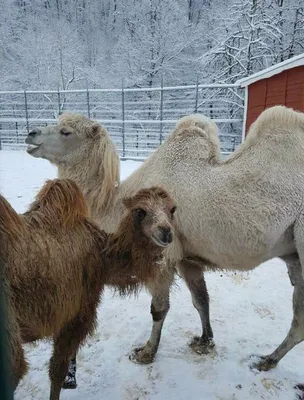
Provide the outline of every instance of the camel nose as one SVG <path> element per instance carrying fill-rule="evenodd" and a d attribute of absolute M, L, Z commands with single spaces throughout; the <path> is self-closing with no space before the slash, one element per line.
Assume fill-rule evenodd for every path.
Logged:
<path fill-rule="evenodd" d="M 168 244 L 172 242 L 173 238 L 172 232 L 170 228 L 166 227 L 160 227 L 158 228 L 161 233 L 161 241 Z"/>

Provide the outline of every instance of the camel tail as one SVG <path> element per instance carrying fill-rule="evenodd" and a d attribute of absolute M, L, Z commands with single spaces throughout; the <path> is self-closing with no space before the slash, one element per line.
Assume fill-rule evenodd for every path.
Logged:
<path fill-rule="evenodd" d="M 9 239 L 10 240 L 17 240 L 20 236 L 23 224 L 20 216 L 16 212 L 5 198 L 0 194 L 0 227 L 1 241 Z"/>

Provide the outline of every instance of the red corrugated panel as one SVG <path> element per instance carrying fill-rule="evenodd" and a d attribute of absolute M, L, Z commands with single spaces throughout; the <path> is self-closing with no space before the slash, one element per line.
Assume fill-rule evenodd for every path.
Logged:
<path fill-rule="evenodd" d="M 272 77 L 258 81 L 248 86 L 248 105 L 247 109 L 246 132 L 247 133 L 250 126 L 266 108 L 277 105 L 285 105 L 304 112 L 304 66 L 299 66 L 285 71 Z"/>

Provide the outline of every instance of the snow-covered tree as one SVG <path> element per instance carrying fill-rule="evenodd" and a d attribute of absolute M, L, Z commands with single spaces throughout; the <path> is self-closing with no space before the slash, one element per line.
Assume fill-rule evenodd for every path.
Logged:
<path fill-rule="evenodd" d="M 152 86 L 160 83 L 162 76 L 166 84 L 183 84 L 194 83 L 199 75 L 200 82 L 233 82 L 237 79 L 304 51 L 304 0 L 189 0 L 28 0 L 0 0 L 1 14 L 0 25 L 1 89 L 40 88 L 54 88 L 107 87 L 120 86 L 123 78 L 127 86 Z"/>
<path fill-rule="evenodd" d="M 202 64 L 205 68 L 205 78 L 213 81 L 232 82 L 242 77 L 247 76 L 257 71 L 300 53 L 303 51 L 303 17 L 303 2 L 296 0 L 233 0 L 228 3 L 226 11 L 222 14 L 218 14 L 219 27 L 218 34 L 218 44 L 213 46 L 209 51 L 202 55 Z"/>

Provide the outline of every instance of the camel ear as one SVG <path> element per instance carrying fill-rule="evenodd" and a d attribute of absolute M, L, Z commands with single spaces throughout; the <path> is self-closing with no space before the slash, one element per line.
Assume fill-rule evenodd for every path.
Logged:
<path fill-rule="evenodd" d="M 94 138 L 95 137 L 98 135 L 101 129 L 101 127 L 99 123 L 97 122 L 95 122 L 90 126 L 89 130 L 90 128 L 90 137 Z"/>
<path fill-rule="evenodd" d="M 132 198 L 128 197 L 124 197 L 122 201 L 124 205 L 127 209 L 131 209 L 133 204 Z"/>

